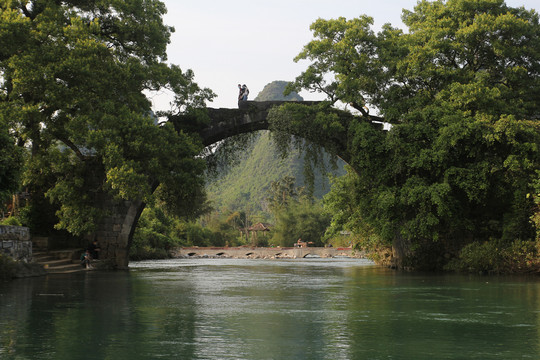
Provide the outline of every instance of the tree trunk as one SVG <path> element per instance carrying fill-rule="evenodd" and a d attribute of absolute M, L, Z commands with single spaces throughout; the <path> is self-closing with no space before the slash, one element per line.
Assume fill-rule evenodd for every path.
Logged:
<path fill-rule="evenodd" d="M 396 234 L 393 241 L 392 246 L 392 267 L 399 269 L 404 269 L 405 265 L 405 260 L 409 253 L 410 245 L 408 241 L 403 238 L 400 234 Z"/>

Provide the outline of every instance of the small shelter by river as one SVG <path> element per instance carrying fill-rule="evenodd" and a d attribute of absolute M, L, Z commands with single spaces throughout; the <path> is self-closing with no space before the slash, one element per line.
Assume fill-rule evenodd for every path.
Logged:
<path fill-rule="evenodd" d="M 250 239 L 252 244 L 257 244 L 259 243 L 259 239 L 260 237 L 269 238 L 269 234 L 271 230 L 271 225 L 269 224 L 260 222 L 251 226 L 247 229 L 250 235 Z"/>

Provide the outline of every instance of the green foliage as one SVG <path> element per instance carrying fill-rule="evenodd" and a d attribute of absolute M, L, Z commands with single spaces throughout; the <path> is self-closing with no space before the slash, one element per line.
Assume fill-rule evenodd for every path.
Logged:
<path fill-rule="evenodd" d="M 21 149 L 16 147 L 15 142 L 12 136 L 10 136 L 7 126 L 7 122 L 0 114 L 0 204 L 2 204 L 12 196 L 20 187 L 20 177 L 23 166 L 23 154 Z"/>
<path fill-rule="evenodd" d="M 460 252 L 458 257 L 450 261 L 445 269 L 462 272 L 485 273 L 540 273 L 540 249 L 534 241 L 523 241 L 517 240 L 509 244 L 498 241 L 474 242 L 465 246 Z"/>
<path fill-rule="evenodd" d="M 324 238 L 326 242 L 331 243 L 335 246 L 348 246 L 350 242 L 357 247 L 362 248 L 367 248 L 373 250 L 377 249 L 384 244 L 377 232 L 370 226 L 368 222 L 364 221 L 359 209 L 358 203 L 359 199 L 355 190 L 356 185 L 359 180 L 357 175 L 349 166 L 345 166 L 347 172 L 345 176 L 331 178 L 332 187 L 330 192 L 323 197 L 323 205 L 326 212 L 332 215 L 330 226 L 326 229 Z M 343 238 L 342 232 L 351 234 Z"/>
<path fill-rule="evenodd" d="M 336 174 L 342 174 L 343 161 L 339 163 L 338 168 L 333 167 L 331 159 L 327 154 L 323 156 L 323 171 L 317 167 L 313 167 L 303 159 L 300 152 L 295 149 L 284 154 L 277 150 L 275 143 L 268 131 L 261 131 L 254 136 L 246 137 L 236 137 L 230 141 L 226 140 L 216 151 L 217 159 L 222 166 L 216 177 L 210 181 L 207 186 L 208 195 L 214 207 L 219 211 L 247 211 L 251 214 L 256 214 L 266 221 L 270 219 L 268 205 L 266 200 L 271 183 L 288 176 L 296 178 L 295 187 L 304 187 L 312 191 L 314 198 L 321 198 L 330 188 L 326 173 L 331 171 Z M 288 83 L 284 81 L 272 81 L 256 96 L 255 101 L 292 100 L 302 101 L 301 97 L 295 92 L 286 97 L 283 94 Z M 318 146 L 314 146 L 318 154 L 325 151 Z M 286 140 L 290 139 L 290 135 L 286 133 Z M 305 172 L 306 168 L 314 171 Z M 303 141 L 298 142 L 304 147 Z"/>
<path fill-rule="evenodd" d="M 67 2 L 61 4 L 50 1 L 4 2 L 0 9 L 0 116 L 15 133 L 18 144 L 30 147 L 31 157 L 24 181 L 34 190 L 44 193 L 57 207 L 58 227 L 79 234 L 90 231 L 103 212 L 94 206 L 96 194 L 106 193 L 119 199 L 152 201 L 152 192 L 159 183 L 163 186 L 160 194 L 172 206 L 169 210 L 184 214 L 201 202 L 203 161 L 195 158 L 203 146 L 185 133 L 175 131 L 171 125 L 157 126 L 146 94 L 169 89 L 174 95 L 174 109 L 159 116 L 170 116 L 174 113 L 190 113 L 215 95 L 209 90 L 200 88 L 193 82 L 194 74 L 191 70 L 183 71 L 175 65 L 167 65 L 165 51 L 173 29 L 163 24 L 162 17 L 166 10 L 163 2 L 152 0 L 143 2 L 138 1 Z M 51 164 L 51 170 L 42 166 Z M 195 192 L 197 200 L 190 198 Z"/>
<path fill-rule="evenodd" d="M 187 242 L 193 246 L 225 246 L 226 242 L 226 238 L 223 234 L 219 232 L 215 232 L 208 228 L 206 228 L 197 223 L 191 222 L 184 224 L 183 232 L 184 232 Z"/>
<path fill-rule="evenodd" d="M 536 228 L 536 240 L 538 245 L 540 246 L 540 171 L 537 171 L 537 177 L 534 183 L 534 193 L 531 195 L 535 202 L 534 211 L 531 217 L 531 221 L 535 224 Z M 528 194 L 528 198 L 529 196 L 532 194 Z"/>
<path fill-rule="evenodd" d="M 137 244 L 130 248 L 129 256 L 130 260 L 134 261 L 151 260 L 155 260 L 166 259 L 170 257 L 170 255 L 165 249 L 161 248 L 154 248 L 149 245 Z"/>
<path fill-rule="evenodd" d="M 269 242 L 275 244 L 282 246 L 291 246 L 301 237 L 303 241 L 310 242 L 316 246 L 321 246 L 324 233 L 330 222 L 330 215 L 324 211 L 323 207 L 317 202 L 311 201 L 302 188 L 294 188 L 294 178 L 288 176 L 271 184 L 271 189 L 268 191 L 270 208 L 274 216 L 275 224 L 271 232 L 272 237 Z"/>
<path fill-rule="evenodd" d="M 267 136 L 266 132 L 262 132 L 263 136 L 259 133 L 250 133 L 237 135 L 223 140 L 215 150 L 207 154 L 206 158 L 211 171 L 211 175 L 215 175 L 219 178 L 236 168 L 244 166 L 244 163 L 251 160 L 254 156 L 249 155 L 261 146 L 260 142 L 268 143 L 264 140 Z M 285 95 L 283 94 L 288 83 L 284 81 L 273 81 L 265 86 L 263 90 L 257 95 L 254 101 L 303 101 L 302 97 L 296 93 Z M 267 154 L 265 160 L 270 161 L 270 163 L 279 161 L 275 155 L 275 151 L 271 145 L 264 149 Z M 295 162 L 292 157 L 280 162 Z M 198 130 L 195 126 L 193 129 Z"/>
<path fill-rule="evenodd" d="M 419 1 L 414 11 L 404 11 L 403 20 L 410 30 L 406 33 L 386 24 L 378 34 L 371 30 L 373 20 L 365 15 L 355 19 L 317 20 L 311 27 L 315 37 L 298 56 L 297 60 L 306 59 L 313 62 L 290 88 L 316 90 L 327 94 L 331 103 L 338 100 L 351 105 L 362 114 L 348 119 L 328 108 L 306 109 L 296 105 L 284 106 L 271 115 L 275 126 L 293 134 L 303 132 L 314 141 L 331 143 L 339 138 L 346 149 L 335 149 L 349 156 L 347 160 L 358 176 L 358 180 L 347 186 L 356 203 L 346 216 L 356 217 L 357 228 L 372 229 L 377 243 L 394 246 L 402 266 L 423 267 L 440 267 L 441 259 L 457 254 L 462 247 L 474 239 L 481 241 L 499 239 L 505 244 L 534 239 L 535 232 L 530 220 L 534 210 L 533 183 L 538 180 L 540 133 L 538 117 L 540 113 L 540 27 L 538 14 L 531 10 L 509 8 L 501 1 L 450 0 L 445 2 Z M 374 119 L 365 109 L 366 104 L 394 126 L 386 133 L 378 130 L 366 121 Z"/>
<path fill-rule="evenodd" d="M 189 246 L 221 246 L 225 243 L 220 237 L 210 230 L 205 228 L 198 224 L 193 222 L 179 219 L 178 217 L 172 216 L 165 211 L 164 206 L 148 206 L 142 213 L 138 223 L 130 250 L 130 258 L 138 260 L 146 258 L 166 258 L 171 251 L 176 247 Z"/>
<path fill-rule="evenodd" d="M 260 214 L 265 220 L 270 218 L 267 200 L 269 190 L 272 182 L 278 181 L 282 178 L 289 176 L 296 178 L 295 187 L 308 187 L 308 181 L 303 174 L 304 162 L 298 151 L 290 151 L 289 156 L 282 158 L 278 152 L 268 132 L 261 132 L 252 146 L 248 147 L 239 158 L 237 165 L 232 165 L 209 182 L 207 186 L 208 197 L 215 209 L 225 211 L 230 210 L 248 211 L 254 214 Z M 328 179 L 321 171 L 314 169 L 314 185 L 313 194 L 315 198 L 320 198 L 331 188 Z M 340 168 L 335 170 L 335 174 L 343 173 L 341 162 Z M 327 158 L 326 167 L 331 168 Z"/>
<path fill-rule="evenodd" d="M 320 204 L 309 201 L 305 199 L 301 199 L 303 200 L 290 202 L 288 206 L 280 211 L 276 215 L 276 223 L 272 230 L 272 238 L 268 241 L 272 244 L 290 248 L 300 238 L 306 242 L 312 242 L 314 246 L 323 246 L 323 237 L 326 229 L 330 223 L 330 215 L 326 213 Z"/>
<path fill-rule="evenodd" d="M 52 147 L 47 150 L 28 157 L 25 162 L 25 167 L 23 175 L 23 184 L 24 188 L 31 196 L 31 200 L 20 209 L 21 217 L 23 224 L 31 228 L 33 234 L 47 236 L 54 232 L 54 225 L 58 223 L 59 219 L 56 215 L 60 208 L 60 204 L 56 203 L 54 204 L 44 195 L 48 190 L 52 188 L 57 181 L 57 175 L 55 168 L 59 162 L 57 158 L 61 156 L 60 148 Z"/>
<path fill-rule="evenodd" d="M 160 208 L 154 207 L 147 207 L 142 213 L 137 226 L 130 249 L 130 259 L 135 260 L 152 259 L 165 258 L 169 257 L 169 251 L 175 247 L 183 245 L 182 241 L 178 236 L 177 228 L 181 226 L 180 221 L 169 216 Z"/>
<path fill-rule="evenodd" d="M 275 220 L 275 224 L 271 232 L 272 238 L 268 241 L 272 244 L 287 247 L 291 246 L 300 238 L 306 242 L 310 242 L 315 246 L 321 246 L 323 243 L 323 236 L 325 231 L 330 223 L 330 215 L 324 211 L 319 202 L 313 202 L 304 192 L 303 188 L 294 188 L 295 179 L 291 177 L 286 177 L 275 182 L 272 182 L 268 200 Z"/>
<path fill-rule="evenodd" d="M 291 202 L 295 200 L 303 193 L 303 188 L 294 188 L 295 178 L 287 176 L 279 180 L 271 182 L 269 193 L 269 197 L 266 199 L 269 203 L 269 207 L 272 212 L 275 216 L 277 214 L 289 206 Z"/>
<path fill-rule="evenodd" d="M 251 218 L 245 211 L 229 211 L 213 212 L 206 215 L 199 221 L 200 226 L 211 231 L 214 245 L 219 246 L 233 246 L 246 245 L 248 240 L 247 234 L 245 229 L 249 226 Z"/>
<path fill-rule="evenodd" d="M 272 108 L 269 112 L 268 118 L 273 139 L 277 142 L 280 150 L 285 150 L 282 156 L 294 145 L 295 148 L 308 154 L 310 160 L 320 154 L 323 146 L 325 150 L 334 155 L 343 155 L 343 139 L 347 139 L 347 127 L 351 117 L 350 113 L 331 108 L 329 103 L 323 103 L 317 106 L 311 106 L 300 103 L 291 102 L 278 107 Z M 309 139 L 308 143 L 303 139 Z M 296 136 L 291 138 L 291 134 Z M 323 158 L 319 155 L 318 159 Z"/>
<path fill-rule="evenodd" d="M 23 226 L 20 218 L 16 216 L 11 216 L 6 218 L 4 218 L 1 222 L 0 220 L 0 225 L 13 226 Z"/>
<path fill-rule="evenodd" d="M 223 246 L 229 241 L 225 229 L 217 230 L 202 226 L 201 224 L 176 217 L 165 211 L 165 205 L 156 205 L 152 206 L 147 206 L 142 213 L 135 231 L 132 243 L 130 247 L 130 260 L 159 259 L 168 258 L 173 250 L 178 247 L 195 246 Z"/>
<path fill-rule="evenodd" d="M 14 277 L 16 272 L 17 266 L 16 262 L 9 256 L 2 254 L 0 254 L 0 281 L 3 281 L 10 280 Z"/>

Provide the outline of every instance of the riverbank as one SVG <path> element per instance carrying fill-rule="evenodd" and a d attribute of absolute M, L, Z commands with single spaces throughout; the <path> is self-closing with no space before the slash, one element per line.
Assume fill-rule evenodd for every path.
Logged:
<path fill-rule="evenodd" d="M 36 263 L 20 261 L 14 261 L 11 257 L 6 255 L 0 254 L 0 281 L 7 281 L 11 280 L 15 278 L 20 278 L 40 276 L 46 275 L 47 271 L 40 265 Z"/>

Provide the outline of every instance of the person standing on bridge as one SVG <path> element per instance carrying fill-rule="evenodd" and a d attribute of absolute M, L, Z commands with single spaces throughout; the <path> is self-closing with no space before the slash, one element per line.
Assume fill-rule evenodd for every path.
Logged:
<path fill-rule="evenodd" d="M 249 90 L 245 84 L 242 86 L 243 96 L 242 100 L 244 101 L 247 101 L 249 93 Z"/>
<path fill-rule="evenodd" d="M 243 92 L 242 85 L 240 84 L 238 84 L 239 93 L 238 97 L 238 101 L 242 101 L 243 97 Z"/>
<path fill-rule="evenodd" d="M 242 85 L 238 84 L 239 90 L 239 95 L 238 100 L 241 101 L 247 101 L 248 96 L 249 94 L 249 90 L 245 84 L 241 86 Z"/>

